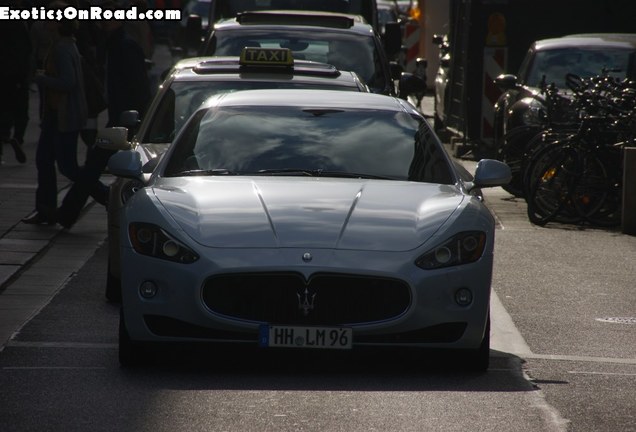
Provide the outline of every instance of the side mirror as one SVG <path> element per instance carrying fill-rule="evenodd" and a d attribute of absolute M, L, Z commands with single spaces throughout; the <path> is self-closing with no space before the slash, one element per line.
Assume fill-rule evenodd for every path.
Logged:
<path fill-rule="evenodd" d="M 421 77 L 425 80 L 426 80 L 428 62 L 426 58 L 418 57 L 416 59 L 415 74 Z"/>
<path fill-rule="evenodd" d="M 198 50 L 200 43 L 201 45 L 202 29 L 202 18 L 198 15 L 190 15 L 187 19 L 185 33 L 185 40 L 186 48 L 190 48 Z"/>
<path fill-rule="evenodd" d="M 400 52 L 401 47 L 402 43 L 402 31 L 399 22 L 390 22 L 385 24 L 384 41 L 384 48 L 386 53 L 389 58 L 393 58 L 397 56 Z"/>
<path fill-rule="evenodd" d="M 434 34 L 432 40 L 433 43 L 437 45 L 441 45 L 443 43 L 444 39 L 444 35 L 442 34 Z"/>
<path fill-rule="evenodd" d="M 495 78 L 494 83 L 503 91 L 505 91 L 516 88 L 518 79 L 516 75 L 510 74 L 501 74 Z"/>
<path fill-rule="evenodd" d="M 397 80 L 401 79 L 401 76 L 404 70 L 403 66 L 394 61 L 393 61 L 391 62 L 390 63 L 390 73 L 391 77 L 393 80 Z"/>
<path fill-rule="evenodd" d="M 135 151 L 122 151 L 116 153 L 111 156 L 108 162 L 108 169 L 111 174 L 120 177 L 142 180 L 143 178 L 141 158 L 140 154 Z"/>
<path fill-rule="evenodd" d="M 485 187 L 503 186 L 509 183 L 512 177 L 510 168 L 504 163 L 500 161 L 492 159 L 483 159 L 478 162 L 472 184 L 469 189 L 476 187 L 480 188 Z"/>
<path fill-rule="evenodd" d="M 138 111 L 134 110 L 129 110 L 121 113 L 119 118 L 119 122 L 121 126 L 131 129 L 136 128 L 140 123 L 140 116 Z"/>
<path fill-rule="evenodd" d="M 427 89 L 426 81 L 423 77 L 409 73 L 403 72 L 400 78 L 398 88 L 399 92 L 399 96 L 404 99 L 408 96 L 412 94 L 425 93 Z"/>

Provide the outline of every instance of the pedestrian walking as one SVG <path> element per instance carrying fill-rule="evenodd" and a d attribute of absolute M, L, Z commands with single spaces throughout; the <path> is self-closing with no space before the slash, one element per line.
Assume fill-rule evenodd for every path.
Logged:
<path fill-rule="evenodd" d="M 122 113 L 131 110 L 136 110 L 143 116 L 151 98 L 144 52 L 137 42 L 128 35 L 122 21 L 110 20 L 100 22 L 100 26 L 106 35 L 106 93 L 108 118 L 107 127 L 121 126 L 120 119 Z M 85 165 L 80 170 L 78 178 L 66 194 L 60 207 L 57 211 L 56 219 L 59 224 L 68 229 L 76 222 L 89 196 L 93 191 L 93 197 L 102 204 L 106 205 L 108 198 L 108 189 L 100 181 L 100 177 L 110 158 L 116 151 L 94 145 L 88 151 Z M 111 1 L 105 1 L 101 6 L 106 9 L 117 9 L 117 4 Z"/>
<path fill-rule="evenodd" d="M 85 126 L 80 133 L 80 138 L 89 149 L 94 143 L 97 136 L 98 122 L 98 115 L 107 108 L 105 97 L 105 93 L 103 80 L 104 74 L 104 66 L 100 60 L 98 54 L 98 49 L 103 44 L 102 37 L 102 33 L 95 21 L 88 20 L 80 21 L 76 37 L 78 49 L 82 58 L 82 67 L 84 75 L 84 80 L 87 104 L 88 119 Z M 92 6 L 88 0 L 79 0 L 79 8 L 88 9 Z"/>
<path fill-rule="evenodd" d="M 73 36 L 77 28 L 77 22 L 68 20 L 56 21 L 52 20 L 47 23 L 51 32 L 56 38 L 45 61 L 44 68 L 36 73 L 35 82 L 44 89 L 40 137 L 37 145 L 36 156 L 37 182 L 35 214 L 22 220 L 28 224 L 55 224 L 55 212 L 57 205 L 57 178 L 56 165 L 62 175 L 76 181 L 79 169 L 77 162 L 77 143 L 80 130 L 84 127 L 87 116 L 86 102 L 80 56 Z M 66 4 L 53 2 L 50 6 L 63 8 Z"/>
<path fill-rule="evenodd" d="M 23 150 L 24 138 L 29 119 L 29 93 L 32 68 L 32 49 L 29 31 L 24 21 L 1 20 L 0 25 L 0 57 L 4 63 L 0 71 L 0 80 L 3 96 L 0 102 L 0 163 L 2 163 L 4 144 L 9 144 L 15 153 L 15 157 L 19 163 L 26 163 L 26 155 Z M 16 2 L 13 6 L 19 6 L 20 2 Z"/>

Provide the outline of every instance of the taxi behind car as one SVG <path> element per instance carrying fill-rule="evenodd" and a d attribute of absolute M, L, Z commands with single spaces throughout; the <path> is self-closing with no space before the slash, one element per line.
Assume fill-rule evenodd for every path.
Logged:
<path fill-rule="evenodd" d="M 101 131 L 97 143 L 108 148 L 134 149 L 140 156 L 144 164 L 145 175 L 149 176 L 159 158 L 168 147 L 187 119 L 206 99 L 215 94 L 250 89 L 273 88 L 313 88 L 360 92 L 369 92 L 369 88 L 355 72 L 339 70 L 332 65 L 295 59 L 289 49 L 251 48 L 246 46 L 239 57 L 202 57 L 185 59 L 177 63 L 169 73 L 130 142 L 125 139 L 113 147 L 116 135 L 126 137 L 130 131 L 111 128 Z M 110 301 L 120 301 L 119 219 L 122 207 L 141 185 L 140 181 L 120 178 L 111 185 L 108 208 L 108 231 L 109 245 L 106 296 Z M 134 128 L 140 121 L 135 112 L 127 112 L 127 124 Z"/>
<path fill-rule="evenodd" d="M 238 55 L 244 46 L 257 46 L 271 48 L 289 48 L 295 57 L 331 64 L 342 70 L 350 70 L 356 72 L 370 88 L 372 92 L 390 95 L 398 94 L 404 100 L 411 94 L 426 90 L 426 83 L 412 74 L 403 72 L 403 68 L 394 62 L 390 62 L 387 53 L 397 53 L 401 41 L 397 40 L 397 50 L 388 46 L 389 40 L 385 39 L 385 45 L 376 31 L 361 16 L 336 13 L 308 11 L 274 10 L 241 12 L 235 17 L 217 22 L 203 44 L 202 51 L 204 55 Z"/>

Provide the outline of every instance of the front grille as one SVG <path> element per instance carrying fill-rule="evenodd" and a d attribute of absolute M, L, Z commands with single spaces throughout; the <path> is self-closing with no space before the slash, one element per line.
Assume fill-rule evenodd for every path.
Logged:
<path fill-rule="evenodd" d="M 358 324 L 392 319 L 404 313 L 410 304 L 411 298 L 409 286 L 405 282 L 396 279 L 344 274 L 326 273 L 316 273 L 307 281 L 300 273 L 284 272 L 271 273 L 226 274 L 210 277 L 203 286 L 203 301 L 209 309 L 216 313 L 239 319 L 278 324 L 333 325 Z"/>

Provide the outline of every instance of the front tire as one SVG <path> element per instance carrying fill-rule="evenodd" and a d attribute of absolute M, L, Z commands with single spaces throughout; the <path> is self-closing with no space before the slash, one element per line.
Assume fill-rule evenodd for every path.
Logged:
<path fill-rule="evenodd" d="M 485 332 L 481 343 L 478 349 L 468 351 L 464 361 L 465 369 L 469 371 L 482 373 L 487 371 L 489 367 L 490 355 L 490 331 L 491 327 L 490 322 L 490 316 L 488 315 Z"/>
<path fill-rule="evenodd" d="M 120 310 L 119 331 L 119 359 L 120 365 L 124 368 L 132 368 L 140 366 L 144 362 L 145 356 L 144 350 L 140 343 L 131 340 L 127 330 L 124 318 L 123 309 Z"/>
<path fill-rule="evenodd" d="M 110 263 L 110 259 L 109 257 L 107 268 L 107 275 L 105 295 L 108 301 L 115 303 L 121 303 L 122 298 L 121 289 L 121 280 L 113 274 Z"/>

